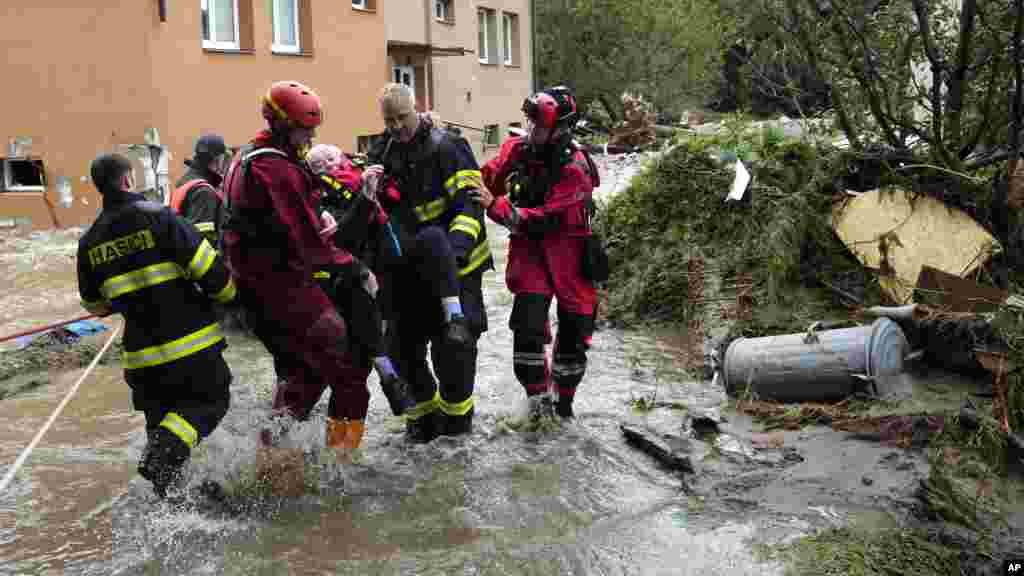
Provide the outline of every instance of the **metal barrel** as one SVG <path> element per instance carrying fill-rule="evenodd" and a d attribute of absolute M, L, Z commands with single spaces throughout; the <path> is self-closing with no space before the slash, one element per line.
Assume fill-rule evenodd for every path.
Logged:
<path fill-rule="evenodd" d="M 909 353 L 909 344 L 900 326 L 888 318 L 879 318 L 872 325 L 822 331 L 815 331 L 813 326 L 807 333 L 734 340 L 727 348 L 723 362 L 722 373 L 727 392 L 731 395 L 741 394 L 749 388 L 758 398 L 787 402 L 840 400 L 852 394 L 874 377 L 903 372 L 904 357 Z"/>

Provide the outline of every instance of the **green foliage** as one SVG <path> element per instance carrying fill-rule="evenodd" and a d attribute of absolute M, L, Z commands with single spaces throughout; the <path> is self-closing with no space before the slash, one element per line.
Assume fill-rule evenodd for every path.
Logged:
<path fill-rule="evenodd" d="M 747 5 L 748 18 L 763 18 L 774 24 L 767 29 L 778 42 L 797 47 L 803 62 L 828 83 L 836 120 L 857 150 L 878 142 L 896 148 L 908 146 L 912 137 L 928 145 L 916 151 L 939 167 L 960 171 L 971 165 L 968 156 L 1006 142 L 1008 119 L 1007 95 L 1011 94 L 1013 8 L 1009 0 L 949 2 L 905 1 L 880 3 L 857 0 L 830 1 L 826 10 L 815 0 L 761 0 Z"/>
<path fill-rule="evenodd" d="M 626 91 L 645 95 L 660 109 L 678 109 L 681 101 L 704 95 L 706 70 L 718 60 L 718 44 L 729 23 L 719 15 L 714 3 L 705 1 L 651 0 L 550 0 L 537 3 L 537 74 L 541 85 L 564 84 L 574 87 L 580 104 L 586 107 L 596 99 L 613 108 L 609 113 L 621 117 L 620 95 Z"/>
<path fill-rule="evenodd" d="M 836 191 L 832 183 L 835 171 L 845 168 L 839 156 L 805 142 L 787 140 L 770 131 L 749 132 L 741 120 L 727 121 L 727 128 L 717 137 L 684 139 L 661 158 L 644 168 L 628 189 L 613 198 L 605 210 L 598 212 L 597 226 L 607 239 L 612 270 L 609 313 L 610 319 L 630 323 L 638 320 L 687 321 L 698 303 L 690 302 L 687 263 L 694 255 L 714 263 L 715 273 L 725 280 L 747 274 L 755 285 L 756 312 L 743 328 L 805 327 L 809 321 L 821 319 L 833 305 L 831 297 L 822 296 L 819 279 L 846 285 L 852 279 L 863 289 L 877 289 L 877 285 L 835 236 L 828 222 Z M 744 202 L 727 204 L 722 201 L 734 178 L 733 164 L 738 155 L 754 176 Z M 789 310 L 784 314 L 772 314 L 781 309 Z"/>
<path fill-rule="evenodd" d="M 845 527 L 826 530 L 815 535 L 802 538 L 775 550 L 761 548 L 762 555 L 771 560 L 784 560 L 787 565 L 786 576 L 826 576 L 830 575 L 855 576 L 865 576 L 879 574 L 912 574 L 924 576 L 935 576 L 960 573 L 958 552 L 936 543 L 930 542 L 927 534 L 922 531 L 895 529 L 875 530 Z"/>

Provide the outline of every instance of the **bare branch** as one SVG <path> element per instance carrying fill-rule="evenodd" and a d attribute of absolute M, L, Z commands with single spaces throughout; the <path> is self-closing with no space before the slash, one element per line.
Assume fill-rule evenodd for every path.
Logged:
<path fill-rule="evenodd" d="M 975 25 L 977 9 L 976 0 L 963 0 L 960 15 L 960 23 L 959 44 L 957 54 L 957 63 L 950 76 L 948 87 L 948 102 L 945 134 L 950 148 L 959 148 L 962 141 L 961 124 L 966 76 L 969 64 Z"/>
<path fill-rule="evenodd" d="M 912 0 L 913 7 L 918 20 L 918 25 L 922 38 L 926 54 L 933 68 L 943 69 L 945 66 L 944 62 L 936 48 L 930 29 L 930 19 L 927 6 L 924 0 Z"/>

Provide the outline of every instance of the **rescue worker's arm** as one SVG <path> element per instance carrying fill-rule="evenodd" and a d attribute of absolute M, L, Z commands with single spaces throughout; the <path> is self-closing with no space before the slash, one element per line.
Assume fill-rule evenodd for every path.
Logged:
<path fill-rule="evenodd" d="M 560 180 L 552 186 L 543 206 L 536 208 L 518 208 L 512 205 L 506 196 L 497 197 L 487 210 L 488 214 L 491 218 L 515 231 L 531 236 L 539 236 L 584 225 L 586 203 L 591 197 L 593 186 L 590 178 L 582 168 L 574 162 L 563 168 Z"/>
<path fill-rule="evenodd" d="M 179 218 L 168 218 L 169 234 L 174 261 L 185 271 L 187 276 L 218 304 L 230 304 L 236 297 L 236 289 L 229 272 L 222 259 L 212 245 L 193 225 Z M 167 210 L 168 215 L 174 214 Z"/>
<path fill-rule="evenodd" d="M 186 200 L 187 204 L 184 216 L 189 221 L 213 244 L 216 244 L 217 221 L 220 205 L 220 201 L 211 185 L 201 184 L 189 191 L 189 195 Z"/>
<path fill-rule="evenodd" d="M 112 305 L 100 292 L 98 280 L 92 268 L 88 254 L 84 246 L 80 243 L 78 251 L 77 260 L 78 287 L 82 306 L 89 312 L 100 317 L 110 316 L 113 312 Z"/>
<path fill-rule="evenodd" d="M 482 185 L 479 166 L 467 142 L 462 137 L 452 137 L 445 140 L 440 151 L 445 190 L 450 199 L 449 210 L 453 215 L 448 228 L 448 235 L 459 270 L 467 265 L 469 256 L 477 244 L 483 228 L 483 208 L 471 198 Z"/>
<path fill-rule="evenodd" d="M 284 161 L 276 160 L 272 162 L 254 161 L 250 168 L 254 177 L 265 183 L 267 192 L 271 198 L 276 216 L 286 229 L 291 244 L 305 269 L 305 277 L 312 278 L 314 271 L 330 263 L 338 263 L 337 250 L 330 241 L 319 236 L 320 224 L 319 211 L 307 189 L 308 183 L 303 173 L 296 169 L 287 169 Z"/>

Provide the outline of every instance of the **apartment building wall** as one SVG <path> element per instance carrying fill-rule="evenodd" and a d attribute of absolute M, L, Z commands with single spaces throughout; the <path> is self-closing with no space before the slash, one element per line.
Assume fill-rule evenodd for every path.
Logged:
<path fill-rule="evenodd" d="M 398 74 L 412 73 L 418 108 L 434 110 L 443 120 L 471 127 L 461 129 L 482 160 L 493 155 L 498 147 L 485 145 L 484 134 L 477 130 L 489 125 L 498 125 L 497 142 L 503 140 L 509 123 L 522 122 L 520 107 L 530 88 L 531 75 L 530 30 L 529 0 L 448 0 L 447 17 L 438 18 L 435 0 L 380 0 L 387 24 L 389 46 L 388 73 L 392 81 L 396 66 L 401 68 Z M 505 15 L 513 17 L 515 22 L 510 63 L 505 63 L 502 22 Z M 480 8 L 493 11 L 492 29 L 485 39 L 488 49 L 481 51 L 478 12 Z M 480 63 L 482 53 L 486 62 Z"/>
<path fill-rule="evenodd" d="M 46 192 L 22 192 L 0 191 L 0 221 L 13 218 L 30 219 L 34 228 L 45 228 L 60 224 L 80 224 L 91 220 L 98 207 L 98 199 L 89 179 L 89 163 L 98 153 L 114 150 L 118 145 L 141 141 L 144 126 L 167 124 L 166 107 L 153 105 L 155 94 L 150 64 L 150 3 L 109 0 L 78 3 L 56 0 L 7 0 L 0 5 L 0 50 L 7 56 L 4 71 L 4 105 L 0 115 L 0 155 L 7 157 L 9 140 L 15 137 L 31 137 L 31 155 L 43 161 L 47 180 Z M 60 177 L 70 178 L 76 200 L 71 208 L 60 207 L 55 185 Z"/>
<path fill-rule="evenodd" d="M 432 33 L 435 44 L 443 46 L 456 45 L 470 48 L 474 53 L 465 56 L 436 58 L 434 62 L 435 98 L 435 109 L 443 119 L 482 128 L 491 125 L 498 125 L 498 142 L 504 141 L 509 124 L 523 121 L 520 109 L 524 98 L 530 93 L 532 55 L 530 51 L 530 32 L 532 24 L 529 11 L 529 0 L 452 0 L 455 7 L 455 26 L 434 21 Z M 517 24 L 512 36 L 512 50 L 510 63 L 506 63 L 502 20 L 505 15 L 513 16 Z M 482 159 L 493 156 L 496 150 L 495 146 L 485 146 L 482 133 L 465 129 L 465 133 Z M 485 50 L 481 50 L 478 10 L 490 10 L 496 30 L 488 26 Z"/>
<path fill-rule="evenodd" d="M 5 84 L 22 88 L 9 91 L 0 121 L 4 153 L 8 139 L 17 135 L 32 136 L 32 151 L 44 160 L 48 184 L 46 192 L 0 193 L 0 221 L 28 217 L 35 228 L 89 224 L 95 216 L 101 200 L 88 178 L 88 165 L 99 152 L 123 150 L 123 145 L 144 143 L 144 130 L 155 127 L 170 156 L 168 177 L 172 185 L 184 170 L 183 161 L 190 156 L 194 140 L 201 132 L 220 132 L 231 146 L 245 143 L 263 126 L 259 100 L 274 80 L 297 80 L 315 89 L 324 101 L 324 122 L 317 139 L 354 151 L 357 135 L 380 130 L 374 96 L 388 78 L 384 19 L 378 10 L 357 10 L 346 0 L 299 0 L 299 54 L 273 53 L 273 3 L 269 0 L 239 0 L 238 48 L 224 50 L 203 48 L 201 0 L 167 0 L 166 21 L 161 22 L 157 1 L 72 3 L 58 0 L 6 0 L 0 10 L 0 45 L 8 55 Z M 75 199 L 71 208 L 61 207 L 55 184 L 60 176 L 71 177 Z"/>

